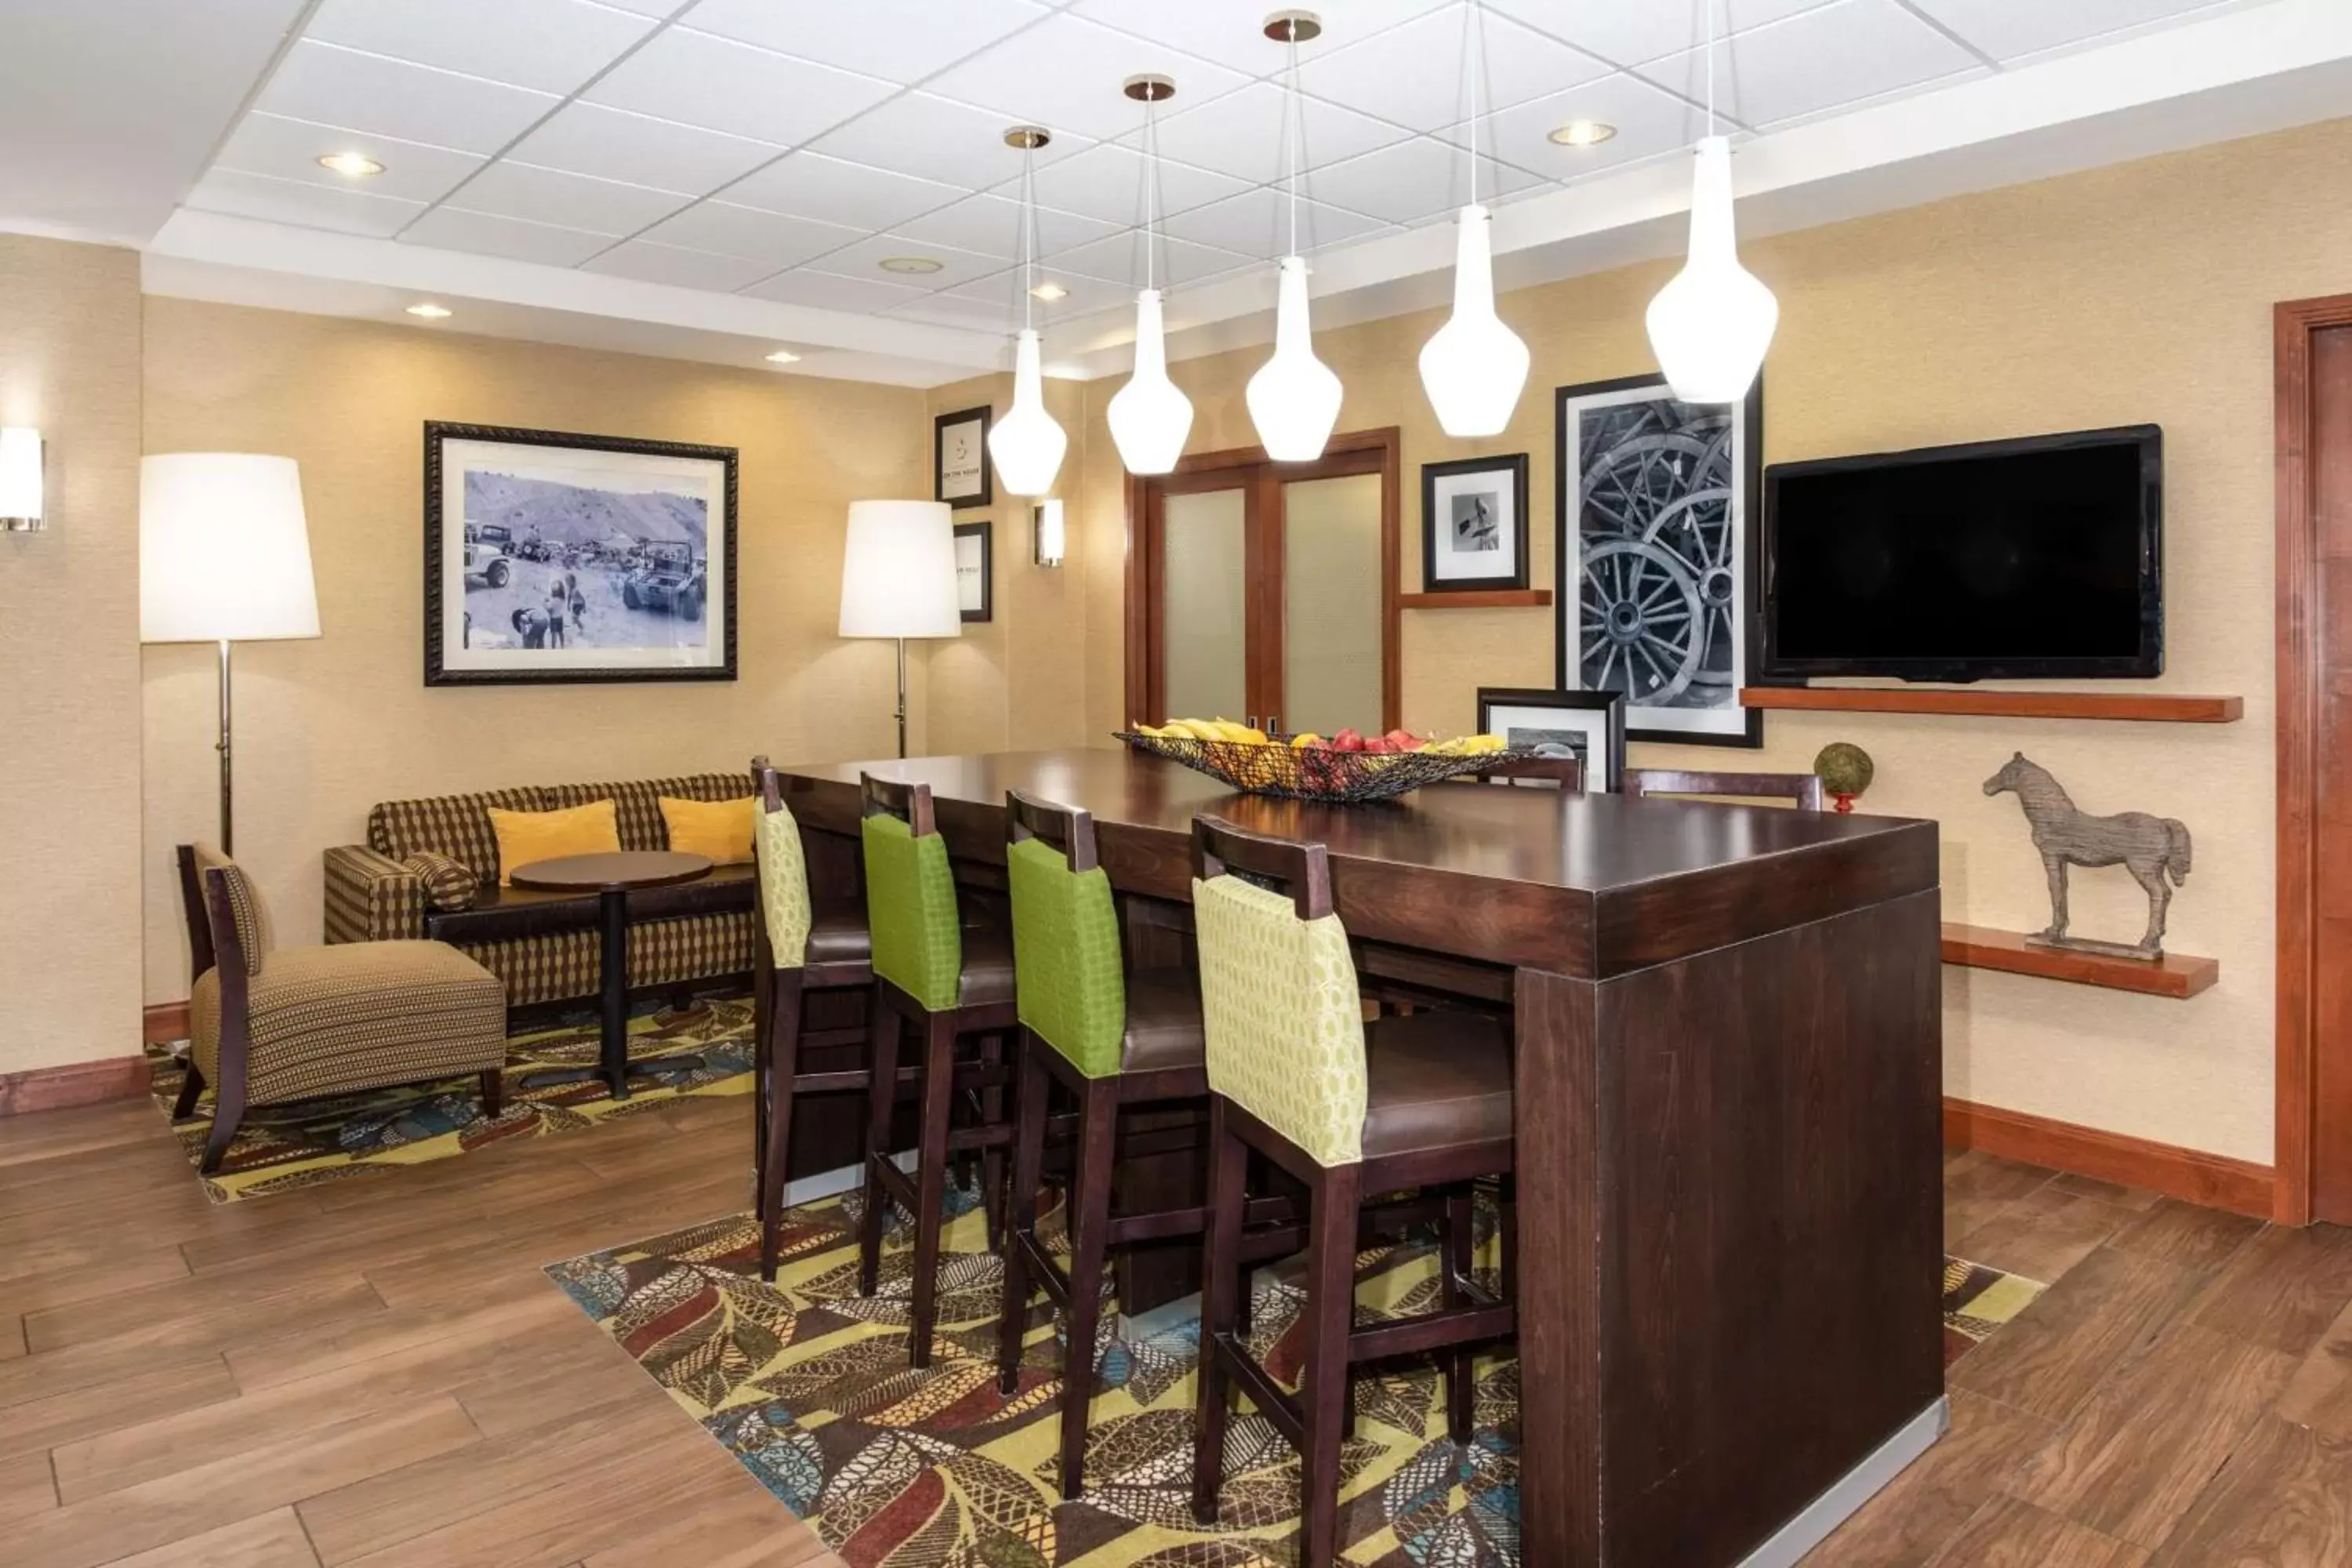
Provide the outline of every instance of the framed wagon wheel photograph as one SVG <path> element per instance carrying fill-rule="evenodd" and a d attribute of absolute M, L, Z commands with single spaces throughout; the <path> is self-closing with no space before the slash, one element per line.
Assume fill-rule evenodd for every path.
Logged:
<path fill-rule="evenodd" d="M 1756 650 L 1754 500 L 1760 492 L 1761 384 L 1738 405 L 1700 406 L 1675 399 L 1662 376 L 1653 374 L 1559 388 L 1557 394 L 1557 604 L 1559 685 L 1622 694 L 1629 740 L 1754 747 L 1762 745 L 1762 712 L 1738 704 Z"/>

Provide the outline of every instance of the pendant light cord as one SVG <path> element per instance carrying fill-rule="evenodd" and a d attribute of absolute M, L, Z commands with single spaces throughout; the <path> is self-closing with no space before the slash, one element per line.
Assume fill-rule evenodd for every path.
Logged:
<path fill-rule="evenodd" d="M 1299 177 L 1300 144 L 1303 140 L 1303 105 L 1300 98 L 1297 21 L 1288 24 L 1287 53 L 1288 98 L 1285 129 L 1288 185 L 1288 255 L 1298 256 L 1297 189 Z"/>
<path fill-rule="evenodd" d="M 1034 330 L 1034 276 L 1036 244 L 1036 222 L 1034 192 L 1034 146 L 1024 148 L 1022 233 L 1023 238 L 1024 331 Z"/>
<path fill-rule="evenodd" d="M 1717 47 L 1716 31 L 1715 0 L 1704 0 L 1706 47 L 1706 125 L 1708 137 L 1713 138 L 1717 133 L 1716 88 L 1716 57 Z"/>
<path fill-rule="evenodd" d="M 1158 94 L 1156 90 L 1146 100 L 1146 149 L 1145 194 L 1146 217 L 1145 234 L 1146 290 L 1156 288 L 1157 217 L 1160 203 L 1159 179 L 1160 166 L 1156 123 Z"/>
<path fill-rule="evenodd" d="M 1480 79 L 1483 74 L 1484 56 L 1483 16 L 1478 0 L 1470 0 L 1466 7 L 1464 35 L 1465 68 L 1470 78 L 1469 95 L 1469 187 L 1470 205 L 1478 204 L 1478 132 L 1480 114 Z"/>

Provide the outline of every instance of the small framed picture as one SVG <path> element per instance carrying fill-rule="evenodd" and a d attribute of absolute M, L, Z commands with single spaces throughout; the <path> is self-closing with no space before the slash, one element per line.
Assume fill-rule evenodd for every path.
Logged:
<path fill-rule="evenodd" d="M 1622 692 L 1584 689 L 1480 689 L 1477 693 L 1478 731 L 1502 736 L 1511 749 L 1550 757 L 1575 757 L 1582 762 L 1587 793 L 1622 793 L 1624 764 L 1624 700 Z"/>
<path fill-rule="evenodd" d="M 992 621 L 992 524 L 987 521 L 956 525 L 953 530 L 959 606 L 963 623 L 982 623 Z"/>
<path fill-rule="evenodd" d="M 935 420 L 935 500 L 958 509 L 992 505 L 992 481 L 987 456 L 987 440 L 991 426 L 992 409 L 983 406 L 940 416 Z"/>
<path fill-rule="evenodd" d="M 1510 455 L 1423 465 L 1423 574 L 1424 593 L 1526 588 L 1528 583 L 1528 455 Z"/>

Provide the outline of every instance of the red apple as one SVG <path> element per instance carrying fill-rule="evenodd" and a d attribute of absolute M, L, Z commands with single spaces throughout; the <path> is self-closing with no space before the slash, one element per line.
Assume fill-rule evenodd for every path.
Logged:
<path fill-rule="evenodd" d="M 1393 751 L 1401 752 L 1415 752 L 1422 748 L 1423 742 L 1408 731 L 1399 728 L 1389 732 L 1385 738 Z"/>
<path fill-rule="evenodd" d="M 1369 749 L 1365 738 L 1356 730 L 1351 727 L 1343 729 L 1331 738 L 1330 745 L 1332 750 L 1342 752 L 1360 752 Z"/>

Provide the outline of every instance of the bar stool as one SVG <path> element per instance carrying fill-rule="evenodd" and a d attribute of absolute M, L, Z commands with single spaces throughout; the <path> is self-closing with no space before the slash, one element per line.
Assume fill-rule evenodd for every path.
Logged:
<path fill-rule="evenodd" d="M 867 987 L 871 984 L 870 942 L 863 917 L 814 914 L 803 849 L 796 821 L 782 801 L 778 775 L 764 757 L 755 757 L 751 766 L 757 787 L 754 849 L 757 867 L 754 995 L 755 1102 L 754 1156 L 762 1279 L 773 1284 L 788 1165 L 791 1123 L 796 1094 L 867 1089 L 871 1073 L 865 1068 L 811 1072 L 799 1069 L 801 1047 L 866 1041 L 866 1030 L 824 1032 L 803 1038 L 803 1005 L 809 992 Z"/>
<path fill-rule="evenodd" d="M 1825 808 L 1824 791 L 1820 776 L 1812 773 L 1727 773 L 1653 768 L 1625 770 L 1624 793 L 1636 797 L 1685 796 L 1787 800 L 1798 810 L 1820 812 Z"/>
<path fill-rule="evenodd" d="M 1394 1355 L 1445 1350 L 1448 1428 L 1457 1443 L 1472 1435 L 1472 1343 L 1511 1335 L 1516 1308 L 1472 1280 L 1472 1182 L 1513 1170 L 1513 1103 L 1508 1030 L 1496 1018 L 1443 1011 L 1364 1022 L 1348 939 L 1335 912 L 1325 847 L 1263 837 L 1203 816 L 1194 820 L 1194 915 L 1202 967 L 1206 1065 L 1211 1089 L 1210 1224 L 1206 1238 L 1193 1500 L 1197 1519 L 1215 1522 L 1223 1472 L 1229 1380 L 1301 1451 L 1301 1568 L 1328 1568 L 1335 1554 L 1341 1444 L 1348 1421 L 1349 1366 Z M 1242 1274 L 1243 1179 L 1255 1151 L 1308 1187 L 1303 1379 L 1298 1397 L 1283 1391 L 1237 1332 L 1236 1299 Z M 1353 1267 L 1366 1196 L 1415 1187 L 1442 1191 L 1441 1308 L 1364 1329 L 1353 1328 Z M 1505 1276 L 1513 1274 L 1507 1226 Z"/>
<path fill-rule="evenodd" d="M 1000 1392 L 1017 1392 L 1033 1282 L 1065 1313 L 1059 1457 L 1062 1497 L 1079 1497 L 1094 1380 L 1094 1359 L 1107 1251 L 1122 1244 L 1199 1235 L 1206 1218 L 1202 1206 L 1112 1215 L 1111 1189 L 1118 1113 L 1125 1107 L 1207 1096 L 1198 979 L 1186 968 L 1126 970 L 1118 914 L 1107 876 L 1099 866 L 1091 815 L 1011 792 L 1007 796 L 1008 851 L 1022 1058 L 998 1353 Z M 1066 1274 L 1038 1237 L 1036 1196 L 1049 1123 L 1049 1084 L 1069 1091 L 1078 1104 L 1067 1208 L 1072 1260 Z M 1295 1249 L 1295 1237 L 1250 1237 L 1261 1257 Z M 1252 1218 L 1286 1216 L 1289 1205 L 1265 1202 Z"/>
<path fill-rule="evenodd" d="M 877 1289 L 882 1235 L 890 1197 L 908 1208 L 915 1223 L 909 1363 L 919 1369 L 930 1365 L 944 1191 L 949 1162 L 960 1151 L 984 1150 L 983 1201 L 990 1205 L 992 1242 L 1003 1192 L 1003 1152 L 1013 1131 L 993 1105 L 1009 1076 L 1002 1061 L 1002 1039 L 1017 1026 L 1013 954 L 1008 934 L 997 928 L 963 925 L 944 839 L 938 834 L 929 786 L 861 775 L 861 836 L 876 987 L 859 1279 L 861 1294 Z M 889 1158 L 902 1033 L 908 1020 L 919 1026 L 921 1093 L 916 1174 L 911 1178 Z M 958 1042 L 969 1036 L 990 1036 L 977 1060 L 958 1062 Z M 957 1091 L 967 1095 L 975 1124 L 951 1126 Z"/>

